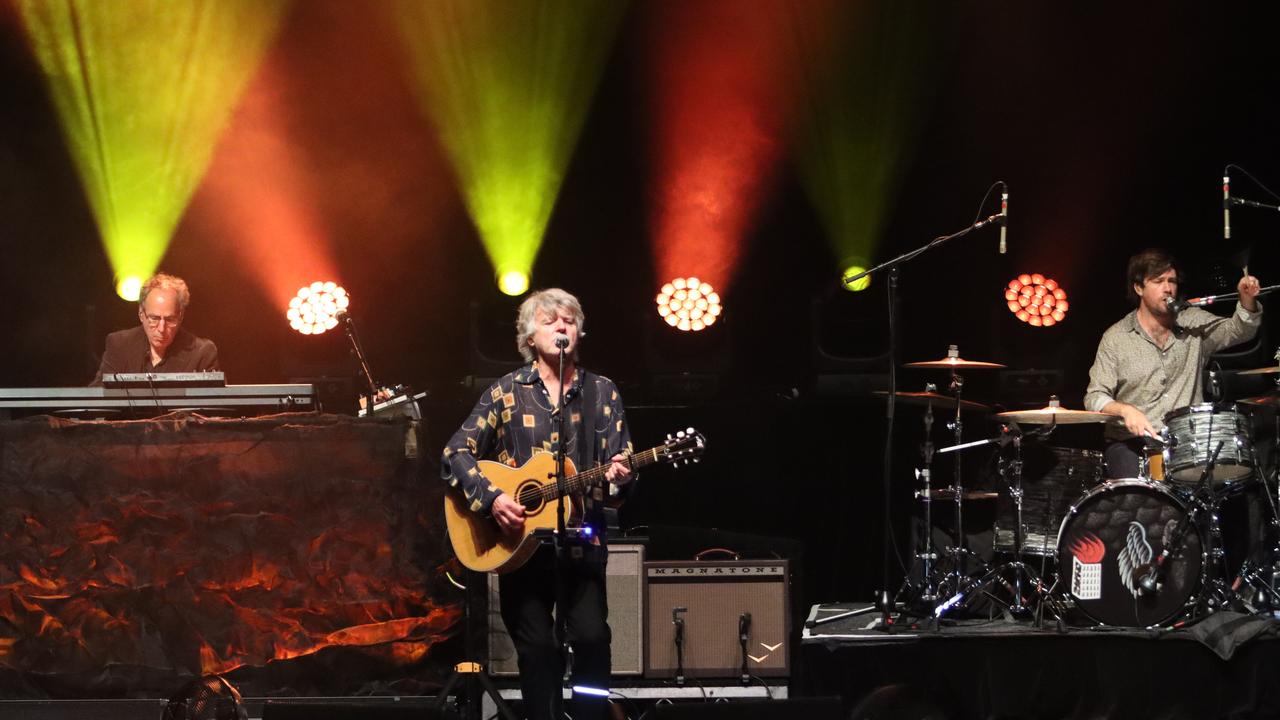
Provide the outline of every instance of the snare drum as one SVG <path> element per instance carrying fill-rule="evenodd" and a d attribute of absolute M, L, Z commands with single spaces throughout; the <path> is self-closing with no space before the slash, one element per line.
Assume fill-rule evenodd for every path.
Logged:
<path fill-rule="evenodd" d="M 1157 591 L 1147 595 L 1140 590 L 1140 579 L 1166 546 L 1187 506 L 1164 485 L 1140 479 L 1108 481 L 1087 493 L 1072 506 L 1063 521 L 1057 537 L 1058 569 L 1066 590 L 1083 613 L 1100 624 L 1127 627 L 1146 627 L 1164 624 L 1181 614 L 1193 601 L 1201 582 L 1205 561 L 1200 530 L 1193 524 L 1178 548 L 1171 553 Z"/>
<path fill-rule="evenodd" d="M 1210 482 L 1215 486 L 1224 486 L 1247 478 L 1253 474 L 1256 464 L 1248 418 L 1237 410 L 1234 404 L 1217 405 L 1207 403 L 1174 410 L 1164 417 L 1169 445 L 1164 452 L 1164 467 L 1166 479 L 1173 483 L 1196 484 L 1218 444 L 1223 443 Z"/>

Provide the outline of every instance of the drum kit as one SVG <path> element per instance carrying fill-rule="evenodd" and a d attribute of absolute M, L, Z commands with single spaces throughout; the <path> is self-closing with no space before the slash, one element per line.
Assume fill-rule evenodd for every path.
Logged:
<path fill-rule="evenodd" d="M 922 465 L 916 472 L 924 533 L 915 548 L 915 565 L 898 594 L 897 605 L 905 616 L 926 617 L 933 622 L 996 607 L 1007 616 L 1043 620 L 1049 614 L 1063 627 L 1066 623 L 1137 628 L 1178 626 L 1223 609 L 1280 617 L 1280 521 L 1273 474 L 1265 474 L 1255 454 L 1253 424 L 1242 408 L 1265 412 L 1280 405 L 1280 394 L 1240 400 L 1240 404 L 1203 403 L 1169 412 L 1159 438 L 1147 439 L 1137 478 L 1105 479 L 1102 452 L 1053 446 L 1045 442 L 1059 425 L 1119 423 L 1119 416 L 1064 407 L 1054 397 L 1042 408 L 993 413 L 991 419 L 1001 424 L 995 436 L 965 443 L 963 416 L 991 410 L 984 404 L 963 398 L 964 371 L 1003 368 L 1000 364 L 962 359 L 954 344 L 944 359 L 904 365 L 949 372 L 949 393 L 939 393 L 932 383 L 922 392 L 897 392 L 897 401 L 924 407 L 925 440 L 921 446 Z M 1228 577 L 1220 516 L 1224 501 L 1255 489 L 1269 510 L 1269 517 L 1253 536 L 1271 535 L 1267 552 L 1253 555 Z M 962 484 L 960 452 L 997 445 L 1001 480 L 998 493 L 967 488 Z M 964 526 L 966 505 L 997 501 L 990 564 L 968 547 Z M 953 520 L 948 547 L 934 547 L 934 502 L 949 503 Z M 935 408 L 954 414 L 948 425 L 955 443 L 936 450 L 930 440 Z M 949 487 L 935 488 L 931 467 L 935 454 L 955 453 L 954 476 Z M 1275 374 L 1280 386 L 1280 366 L 1247 371 L 1251 374 Z M 1280 413 L 1275 413 L 1276 441 L 1280 448 Z"/>

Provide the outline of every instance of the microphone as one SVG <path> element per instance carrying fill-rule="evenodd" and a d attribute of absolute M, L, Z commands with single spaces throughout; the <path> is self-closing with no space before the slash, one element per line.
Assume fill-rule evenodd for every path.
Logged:
<path fill-rule="evenodd" d="M 1141 595 L 1148 595 L 1156 593 L 1158 588 L 1157 573 L 1160 562 L 1165 556 L 1163 552 L 1156 563 L 1150 563 L 1142 565 L 1134 570 L 1133 575 Z"/>
<path fill-rule="evenodd" d="M 1168 308 L 1176 314 L 1180 313 L 1189 307 L 1188 303 L 1175 297 L 1170 296 L 1165 298 L 1165 303 Z"/>
<path fill-rule="evenodd" d="M 557 348 L 563 350 L 567 348 L 570 343 L 570 340 L 566 333 L 556 333 L 554 337 L 554 342 Z"/>
<path fill-rule="evenodd" d="M 1007 244 L 1006 239 L 1007 233 L 1008 209 L 1008 192 L 1006 187 L 1003 191 L 1001 197 L 1001 223 L 999 245 L 999 253 L 1003 255 L 1007 253 Z"/>
<path fill-rule="evenodd" d="M 1230 177 L 1224 170 L 1223 185 L 1223 234 L 1224 240 L 1229 240 L 1231 236 L 1230 229 L 1230 215 L 1229 211 L 1230 203 Z"/>

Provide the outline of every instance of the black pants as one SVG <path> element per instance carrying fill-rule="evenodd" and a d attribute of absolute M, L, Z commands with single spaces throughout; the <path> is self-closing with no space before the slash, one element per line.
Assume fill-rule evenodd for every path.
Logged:
<path fill-rule="evenodd" d="M 557 603 L 556 571 L 557 559 L 551 546 L 543 546 L 520 570 L 499 577 L 501 613 L 517 652 L 524 711 L 528 720 L 559 720 L 563 717 L 561 688 L 564 666 L 556 639 L 552 612 Z M 580 547 L 581 557 L 571 557 L 561 569 L 560 578 L 565 585 L 567 634 L 573 651 L 572 684 L 604 689 L 610 686 L 611 664 L 605 572 L 607 552 L 602 546 Z M 572 714 L 575 720 L 604 720 L 608 714 L 607 700 L 575 693 Z"/>
<path fill-rule="evenodd" d="M 1105 476 L 1110 479 L 1139 478 L 1140 460 L 1140 454 L 1145 452 L 1143 441 L 1139 439 L 1132 439 L 1110 443 L 1104 451 Z"/>

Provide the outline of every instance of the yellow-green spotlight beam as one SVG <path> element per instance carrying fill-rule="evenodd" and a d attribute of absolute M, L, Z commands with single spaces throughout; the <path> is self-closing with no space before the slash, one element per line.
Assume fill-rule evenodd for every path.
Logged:
<path fill-rule="evenodd" d="M 419 96 L 440 137 L 456 173 L 465 201 L 504 293 L 524 293 L 573 149 L 627 3 L 613 0 L 395 0 L 393 20 L 405 42 Z"/>
<path fill-rule="evenodd" d="M 835 17 L 806 11 L 808 4 L 798 1 L 792 14 L 805 104 L 799 115 L 796 160 L 800 178 L 824 226 L 836 265 L 845 279 L 867 268 L 880 242 L 887 208 L 891 205 L 902 170 L 914 142 L 921 115 L 918 107 L 932 79 L 934 65 L 930 39 L 929 5 L 909 0 L 879 0 L 865 3 L 834 3 Z M 869 285 L 870 278 L 859 280 L 861 290 Z"/>
<path fill-rule="evenodd" d="M 287 0 L 18 0 L 21 16 L 36 57 L 45 74 L 59 119 L 122 296 L 158 268 L 175 228 L 207 166 L 219 134 L 280 21 Z"/>

